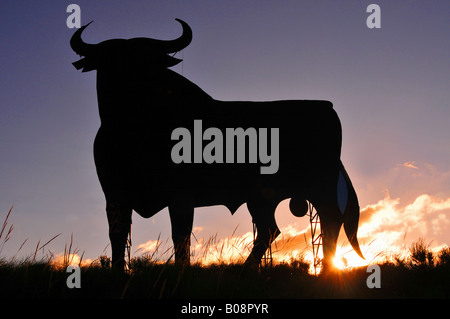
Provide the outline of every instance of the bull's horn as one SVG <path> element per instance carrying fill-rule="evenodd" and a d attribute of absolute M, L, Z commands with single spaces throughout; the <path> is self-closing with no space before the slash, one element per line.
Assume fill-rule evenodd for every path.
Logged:
<path fill-rule="evenodd" d="M 81 39 L 81 35 L 85 28 L 90 25 L 93 21 L 92 21 L 78 29 L 73 35 L 70 41 L 70 45 L 74 52 L 81 56 L 88 56 L 92 51 L 95 46 L 96 45 L 86 43 Z"/>
<path fill-rule="evenodd" d="M 192 39 L 192 31 L 188 24 L 180 19 L 174 19 L 177 21 L 182 25 L 183 31 L 182 35 L 177 39 L 173 40 L 165 41 L 161 40 L 160 42 L 162 45 L 166 53 L 172 53 L 180 51 L 189 45 Z"/>
<path fill-rule="evenodd" d="M 360 247 L 357 238 L 357 234 L 358 226 L 352 225 L 348 222 L 344 222 L 344 229 L 347 237 L 352 247 L 355 251 L 361 258 L 365 259 L 360 249 Z"/>
<path fill-rule="evenodd" d="M 350 243 L 355 251 L 360 257 L 364 259 L 364 257 L 361 251 L 357 238 L 358 225 L 359 221 L 360 210 L 357 196 L 350 179 L 341 162 L 340 167 L 339 180 L 338 185 L 343 185 L 338 187 L 338 195 L 339 193 L 339 187 L 346 188 L 346 190 L 342 193 L 346 193 L 346 201 L 339 203 L 339 208 L 343 214 L 343 219 L 344 229 L 347 237 Z"/>

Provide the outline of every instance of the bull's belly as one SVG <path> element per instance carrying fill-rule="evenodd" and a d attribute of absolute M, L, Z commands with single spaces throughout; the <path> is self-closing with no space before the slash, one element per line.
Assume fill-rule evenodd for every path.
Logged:
<path fill-rule="evenodd" d="M 314 184 L 308 171 L 303 168 L 288 171 L 284 170 L 280 173 L 273 175 L 260 175 L 257 167 L 246 170 L 244 166 L 236 167 L 224 165 L 220 170 L 211 166 L 195 166 L 177 167 L 173 169 L 164 168 L 156 169 L 150 165 L 140 169 L 129 169 L 134 165 L 111 165 L 111 161 L 107 161 L 103 167 L 101 161 L 97 167 L 100 181 L 107 199 L 116 200 L 124 200 L 131 203 L 133 209 L 145 218 L 151 217 L 174 201 L 189 199 L 194 207 L 203 207 L 217 205 L 224 205 L 233 213 L 244 203 L 248 202 L 249 198 L 268 196 L 270 200 L 280 201 L 286 198 L 297 196 L 304 196 L 306 189 Z"/>

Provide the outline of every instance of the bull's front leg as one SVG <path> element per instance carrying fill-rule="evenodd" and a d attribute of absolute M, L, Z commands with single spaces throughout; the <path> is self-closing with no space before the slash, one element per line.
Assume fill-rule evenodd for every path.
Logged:
<path fill-rule="evenodd" d="M 125 247 L 128 235 L 130 230 L 132 209 L 122 204 L 118 203 L 113 203 L 107 202 L 106 210 L 109 227 L 109 236 L 111 244 L 112 254 L 112 266 L 114 270 L 123 271 L 125 266 Z"/>
<path fill-rule="evenodd" d="M 189 265 L 190 261 L 190 241 L 193 225 L 194 211 L 194 207 L 191 200 L 179 196 L 177 199 L 173 200 L 169 206 L 169 212 L 172 228 L 172 239 L 174 244 L 175 256 L 175 265 Z"/>

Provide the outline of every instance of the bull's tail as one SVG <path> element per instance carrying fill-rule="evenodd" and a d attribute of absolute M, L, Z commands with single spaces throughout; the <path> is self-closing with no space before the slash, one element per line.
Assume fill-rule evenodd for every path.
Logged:
<path fill-rule="evenodd" d="M 363 255 L 360 249 L 357 237 L 358 226 L 360 211 L 358 200 L 356 193 L 349 177 L 341 161 L 339 161 L 339 171 L 337 187 L 337 196 L 338 204 L 340 211 L 343 215 L 344 230 L 349 241 L 353 248 L 358 254 L 358 255 L 364 259 Z"/>

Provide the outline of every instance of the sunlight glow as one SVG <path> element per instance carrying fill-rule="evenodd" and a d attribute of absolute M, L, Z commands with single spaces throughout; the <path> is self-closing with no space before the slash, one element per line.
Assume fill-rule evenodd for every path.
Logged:
<path fill-rule="evenodd" d="M 375 204 L 369 205 L 362 209 L 358 233 L 360 247 L 365 259 L 356 254 L 342 230 L 338 240 L 334 262 L 335 268 L 343 270 L 361 267 L 366 267 L 371 264 L 394 260 L 408 256 L 408 244 L 405 240 L 405 234 L 412 234 L 411 241 L 427 233 L 438 234 L 445 231 L 450 223 L 448 212 L 450 212 L 450 197 L 444 200 L 424 194 L 417 197 L 413 203 L 400 208 L 399 199 L 391 199 L 387 192 L 385 198 Z M 195 230 L 195 240 L 192 240 L 191 251 L 191 263 L 206 266 L 213 264 L 239 264 L 244 262 L 249 255 L 253 245 L 253 232 L 248 232 L 240 236 L 232 235 L 225 238 L 220 238 L 216 235 L 209 238 L 201 238 L 202 228 L 198 226 Z M 320 268 L 314 269 L 314 261 L 311 243 L 310 226 L 299 226 L 293 222 L 281 228 L 281 234 L 272 245 L 272 256 L 274 265 L 281 263 L 304 266 L 309 264 L 309 274 L 320 273 Z M 158 240 L 151 240 L 137 246 L 132 257 L 147 256 L 154 262 L 166 262 L 173 259 L 173 247 L 170 239 L 162 241 Z M 76 255 L 62 255 L 56 255 L 56 263 L 67 264 L 68 259 L 72 263 L 79 263 L 81 258 Z M 322 258 L 322 253 L 320 249 L 318 258 Z M 445 243 L 437 243 L 440 248 Z"/>
<path fill-rule="evenodd" d="M 335 257 L 333 261 L 334 266 L 339 269 L 342 270 L 347 268 L 348 267 L 348 263 L 345 257 L 341 258 Z"/>

